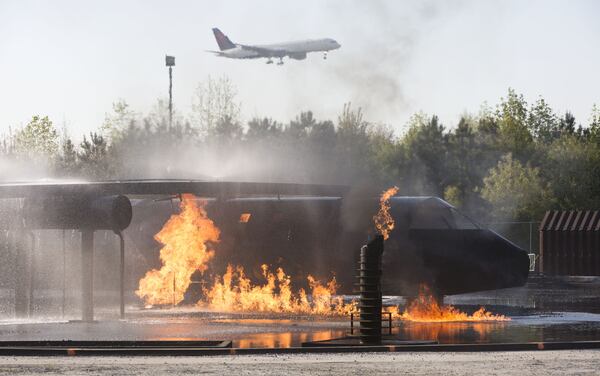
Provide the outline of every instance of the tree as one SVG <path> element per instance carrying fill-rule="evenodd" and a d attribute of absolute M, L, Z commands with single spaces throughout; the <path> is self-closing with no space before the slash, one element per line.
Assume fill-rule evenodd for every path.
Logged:
<path fill-rule="evenodd" d="M 335 146 L 336 138 L 336 134 L 335 127 L 332 121 L 327 120 L 314 123 L 311 128 L 308 137 L 310 145 L 314 148 L 322 152 L 326 152 L 331 153 Z"/>
<path fill-rule="evenodd" d="M 0 145 L 0 150 L 2 155 L 7 156 L 12 156 L 15 152 L 15 137 L 12 131 L 12 127 L 9 127 L 9 129 L 8 134 L 3 134 L 2 137 L 2 141 Z"/>
<path fill-rule="evenodd" d="M 89 140 L 84 136 L 83 140 L 80 145 L 80 150 L 77 154 L 82 174 L 86 177 L 96 179 L 107 179 L 113 176 L 112 171 L 112 165 L 108 157 L 106 140 L 99 134 L 92 132 L 90 136 Z"/>
<path fill-rule="evenodd" d="M 483 176 L 480 174 L 479 167 L 482 152 L 478 146 L 473 119 L 462 116 L 457 127 L 448 134 L 446 166 L 446 181 L 450 181 L 464 192 L 471 190 L 479 183 Z"/>
<path fill-rule="evenodd" d="M 135 121 L 137 114 L 131 110 L 129 105 L 124 99 L 120 99 L 112 104 L 112 113 L 105 114 L 105 120 L 100 129 L 102 137 L 111 143 L 119 137 L 121 137 L 123 132 L 127 130 L 128 126 Z"/>
<path fill-rule="evenodd" d="M 282 125 L 272 119 L 266 117 L 261 119 L 255 117 L 248 122 L 248 128 L 245 136 L 247 140 L 253 142 L 257 142 L 271 140 L 280 136 L 282 132 Z"/>
<path fill-rule="evenodd" d="M 351 141 L 347 144 L 352 144 L 352 141 L 360 140 L 362 141 L 366 135 L 369 124 L 363 118 L 362 110 L 360 107 L 356 110 L 352 109 L 351 103 L 345 103 L 342 112 L 338 118 L 338 129 L 337 129 L 339 137 Z"/>
<path fill-rule="evenodd" d="M 422 114 L 413 117 L 409 123 L 410 127 L 407 133 L 402 140 L 403 148 L 402 148 L 405 153 L 406 168 L 403 172 L 404 177 L 403 188 L 412 193 L 441 195 L 446 177 L 445 170 L 446 166 L 447 144 L 448 139 L 444 132 L 444 127 L 439 121 L 438 117 L 434 115 L 429 118 Z"/>
<path fill-rule="evenodd" d="M 514 159 L 510 153 L 501 158 L 497 166 L 491 169 L 488 175 L 483 180 L 484 184 L 481 190 L 481 196 L 493 205 L 493 215 L 496 219 L 507 220 L 538 220 L 544 212 L 552 207 L 552 195 L 550 189 L 541 177 L 539 169 L 523 164 L 518 160 Z"/>
<path fill-rule="evenodd" d="M 559 129 L 560 134 L 572 135 L 576 133 L 576 122 L 575 118 L 571 112 L 567 111 L 566 110 L 564 117 L 559 120 L 558 131 Z"/>
<path fill-rule="evenodd" d="M 527 104 L 522 94 L 518 96 L 513 89 L 509 89 L 507 97 L 502 99 L 496 110 L 496 115 L 498 122 L 501 145 L 504 151 L 512 154 L 521 160 L 525 160 L 530 156 L 532 143 L 532 136 L 529 130 L 527 121 L 528 119 Z"/>
<path fill-rule="evenodd" d="M 70 138 L 67 135 L 61 143 L 61 151 L 58 157 L 56 168 L 59 175 L 67 176 L 72 177 L 76 174 L 78 166 L 77 155 L 75 148 L 75 146 Z"/>
<path fill-rule="evenodd" d="M 15 150 L 20 155 L 30 159 L 47 161 L 50 158 L 54 158 L 58 150 L 58 134 L 52 122 L 47 116 L 43 117 L 37 115 L 32 117 L 31 121 L 22 129 L 17 132 L 15 136 Z"/>
<path fill-rule="evenodd" d="M 530 108 L 528 118 L 528 128 L 535 139 L 543 143 L 550 143 L 557 137 L 558 125 L 557 117 L 556 116 L 550 107 L 542 97 L 540 97 L 535 104 Z"/>
<path fill-rule="evenodd" d="M 210 140 L 217 143 L 219 146 L 231 145 L 232 142 L 240 140 L 243 134 L 243 129 L 240 123 L 227 115 L 218 120 L 213 128 L 210 128 L 208 134 Z"/>
<path fill-rule="evenodd" d="M 460 209 L 463 205 L 463 193 L 459 187 L 452 185 L 448 185 L 444 190 L 444 200 L 445 200 L 454 206 Z"/>
<path fill-rule="evenodd" d="M 311 111 L 301 112 L 294 120 L 290 121 L 289 126 L 285 128 L 285 132 L 286 136 L 292 139 L 296 140 L 305 139 L 311 131 L 316 122 L 313 115 Z"/>
<path fill-rule="evenodd" d="M 543 173 L 552 188 L 558 206 L 567 209 L 583 209 L 596 208 L 600 203 L 600 145 L 586 140 L 575 134 L 564 134 L 547 147 L 545 160 L 543 166 Z"/>
<path fill-rule="evenodd" d="M 590 140 L 600 146 L 600 107 L 594 104 L 592 108 L 591 114 L 589 122 L 589 136 Z"/>
<path fill-rule="evenodd" d="M 201 82 L 196 89 L 192 103 L 193 116 L 195 121 L 203 134 L 208 134 L 221 122 L 227 117 L 229 123 L 236 124 L 240 124 L 240 110 L 241 106 L 237 100 L 237 92 L 231 81 L 225 76 L 215 79 L 209 76 L 205 82 Z"/>
<path fill-rule="evenodd" d="M 353 110 L 350 103 L 345 103 L 341 114 L 339 115 L 337 124 L 335 153 L 338 167 L 336 177 L 341 182 L 347 183 L 354 182 L 358 179 L 364 179 L 369 175 L 368 168 L 369 137 L 367 133 L 369 123 L 364 120 L 361 108 Z"/>

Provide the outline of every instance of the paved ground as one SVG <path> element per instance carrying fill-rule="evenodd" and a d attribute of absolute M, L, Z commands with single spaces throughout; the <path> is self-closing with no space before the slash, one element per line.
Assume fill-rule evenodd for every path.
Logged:
<path fill-rule="evenodd" d="M 496 352 L 482 353 L 437 353 L 347 354 L 315 354 L 240 356 L 193 357 L 0 357 L 0 375 L 36 375 L 44 373 L 58 375 L 162 375 L 166 374 L 179 375 L 201 374 L 206 375 L 244 375 L 249 374 L 272 375 L 301 375 L 328 374 L 353 375 L 396 375 L 400 374 L 427 375 L 600 375 L 600 349 L 579 351 Z"/>

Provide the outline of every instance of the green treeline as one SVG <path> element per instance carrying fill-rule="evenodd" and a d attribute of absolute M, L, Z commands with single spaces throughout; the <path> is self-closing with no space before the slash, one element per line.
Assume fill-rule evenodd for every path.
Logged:
<path fill-rule="evenodd" d="M 184 117 L 176 111 L 170 126 L 166 102 L 162 101 L 147 115 L 136 114 L 124 101 L 116 102 L 99 130 L 86 136 L 76 145 L 64 130 L 60 132 L 48 117 L 34 116 L 27 125 L 4 136 L 0 150 L 5 181 L 46 176 L 65 178 L 108 179 L 169 178 L 274 181 L 313 183 L 367 184 L 381 188 L 398 184 L 401 195 L 437 195 L 482 221 L 505 220 L 539 220 L 544 211 L 551 208 L 588 209 L 600 207 L 600 109 L 594 106 L 590 118 L 583 124 L 569 113 L 557 114 L 541 97 L 533 103 L 527 103 L 523 96 L 510 89 L 495 107 L 484 106 L 478 115 L 464 115 L 457 124 L 443 124 L 436 115 L 414 114 L 401 134 L 366 120 L 360 109 L 346 104 L 335 121 L 316 119 L 310 111 L 303 112 L 287 123 L 280 123 L 267 117 L 255 117 L 245 123 L 240 122 L 240 106 L 236 102 L 235 90 L 228 79 L 208 79 L 196 92 L 192 114 Z M 24 176 L 23 171 L 31 172 L 33 176 Z"/>

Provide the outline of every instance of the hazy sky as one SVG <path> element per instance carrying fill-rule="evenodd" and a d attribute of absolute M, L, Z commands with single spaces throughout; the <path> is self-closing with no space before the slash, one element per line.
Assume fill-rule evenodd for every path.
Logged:
<path fill-rule="evenodd" d="M 49 115 L 60 128 L 65 122 L 75 138 L 99 127 L 115 99 L 123 98 L 138 112 L 148 112 L 158 98 L 167 97 L 168 77 L 164 62 L 165 53 L 177 56 L 174 77 L 174 99 L 176 108 L 185 114 L 189 112 L 195 87 L 209 75 L 216 77 L 227 75 L 238 88 L 244 119 L 259 115 L 286 121 L 304 110 L 313 110 L 318 118 L 336 119 L 346 101 L 363 107 L 367 119 L 388 124 L 400 130 L 410 115 L 418 110 L 438 114 L 446 126 L 454 126 L 463 111 L 477 113 L 484 100 L 494 105 L 511 86 L 532 102 L 541 94 L 557 111 L 572 110 L 579 121 L 587 122 L 592 104 L 600 102 L 600 1 L 327 1 L 112 1 L 60 1 L 0 0 L 0 132 L 25 124 L 33 114 Z M 343 45 L 323 60 L 321 54 L 311 54 L 306 61 L 286 61 L 284 66 L 266 65 L 264 60 L 247 61 L 219 58 L 203 51 L 217 48 L 210 28 L 219 26 L 235 43 L 266 43 L 308 38 L 332 37 Z"/>

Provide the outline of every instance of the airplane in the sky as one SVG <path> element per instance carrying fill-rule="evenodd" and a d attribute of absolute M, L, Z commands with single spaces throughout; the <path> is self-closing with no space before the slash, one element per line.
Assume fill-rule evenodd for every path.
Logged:
<path fill-rule="evenodd" d="M 283 65 L 283 58 L 287 56 L 292 59 L 301 60 L 306 59 L 307 53 L 314 52 L 324 52 L 323 58 L 327 59 L 327 52 L 342 47 L 339 43 L 330 38 L 306 40 L 295 41 L 276 44 L 262 45 L 247 45 L 234 43 L 224 34 L 217 28 L 212 28 L 213 32 L 220 50 L 221 51 L 206 51 L 214 53 L 218 56 L 239 59 L 246 59 L 267 58 L 267 64 L 273 64 L 273 58 L 279 58 L 277 65 Z"/>

